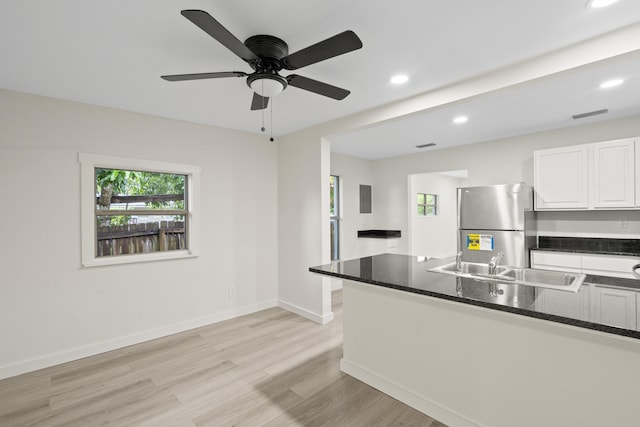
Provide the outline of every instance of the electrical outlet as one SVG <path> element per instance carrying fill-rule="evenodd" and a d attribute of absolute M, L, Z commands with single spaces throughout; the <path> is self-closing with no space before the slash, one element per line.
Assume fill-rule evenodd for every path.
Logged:
<path fill-rule="evenodd" d="M 236 288 L 234 287 L 229 287 L 228 290 L 228 298 L 231 299 L 235 298 L 236 296 Z"/>
<path fill-rule="evenodd" d="M 619 228 L 627 228 L 628 226 L 628 222 L 627 218 L 621 218 L 619 221 Z"/>

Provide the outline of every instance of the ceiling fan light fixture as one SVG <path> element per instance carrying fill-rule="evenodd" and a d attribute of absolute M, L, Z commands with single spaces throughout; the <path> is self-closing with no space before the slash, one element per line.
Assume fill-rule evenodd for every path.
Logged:
<path fill-rule="evenodd" d="M 272 97 L 282 92 L 286 88 L 287 84 L 285 79 L 279 76 L 271 75 L 264 75 L 260 76 L 256 76 L 248 81 L 248 84 L 253 91 L 259 95 L 265 97 Z"/>

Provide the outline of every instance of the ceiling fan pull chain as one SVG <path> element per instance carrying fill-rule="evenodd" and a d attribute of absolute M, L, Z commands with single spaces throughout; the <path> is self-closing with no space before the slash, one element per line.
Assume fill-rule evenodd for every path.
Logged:
<path fill-rule="evenodd" d="M 273 142 L 273 107 L 274 101 L 272 98 L 270 105 L 270 141 Z"/>
<path fill-rule="evenodd" d="M 264 113 L 265 107 L 264 103 L 264 99 L 262 96 L 261 101 L 262 107 L 261 111 L 262 115 L 262 124 L 261 131 L 264 132 L 265 132 L 265 126 Z M 261 81 L 262 87 L 262 93 L 264 93 L 264 80 Z"/>

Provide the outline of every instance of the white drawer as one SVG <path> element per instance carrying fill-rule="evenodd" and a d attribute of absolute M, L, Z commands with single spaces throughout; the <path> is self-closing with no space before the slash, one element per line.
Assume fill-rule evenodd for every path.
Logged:
<path fill-rule="evenodd" d="M 640 258 L 627 256 L 615 256 L 591 254 L 582 254 L 582 269 L 584 274 L 592 274 L 634 279 L 639 277 L 633 275 L 633 267 L 640 264 Z"/>
<path fill-rule="evenodd" d="M 582 269 L 581 259 L 581 255 L 577 254 L 542 251 L 531 251 L 531 267 L 540 269 L 555 270 L 580 273 Z"/>

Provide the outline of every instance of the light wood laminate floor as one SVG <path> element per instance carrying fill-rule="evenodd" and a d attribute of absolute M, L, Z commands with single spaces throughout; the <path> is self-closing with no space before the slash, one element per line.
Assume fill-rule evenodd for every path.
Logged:
<path fill-rule="evenodd" d="M 342 296 L 339 290 L 333 297 L 335 320 L 327 325 L 319 325 L 281 309 L 275 308 L 87 358 L 0 381 L 0 426 L 240 426 L 421 426 L 440 427 L 444 425 L 353 378 L 339 371 L 339 362 L 342 352 Z"/>

